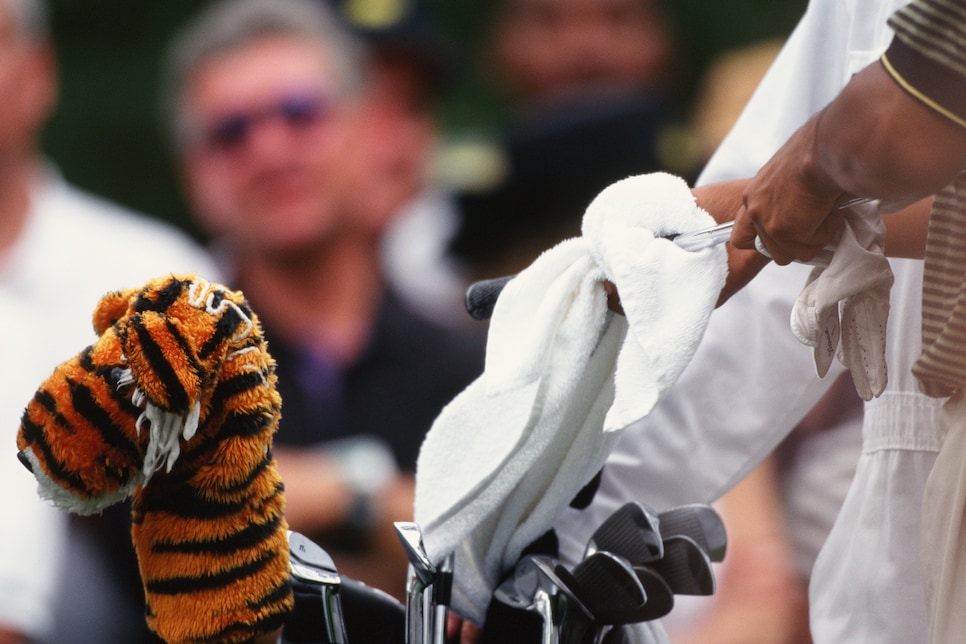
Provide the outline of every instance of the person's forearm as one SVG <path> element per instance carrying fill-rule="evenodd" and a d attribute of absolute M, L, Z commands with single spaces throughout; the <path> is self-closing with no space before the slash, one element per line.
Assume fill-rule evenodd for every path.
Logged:
<path fill-rule="evenodd" d="M 923 259 L 925 252 L 928 222 L 932 201 L 931 195 L 897 212 L 887 215 L 883 219 L 886 228 L 885 251 L 886 256 L 896 258 Z"/>
<path fill-rule="evenodd" d="M 742 192 L 749 179 L 741 179 L 708 184 L 692 188 L 692 193 L 695 198 L 697 205 L 709 213 L 719 223 L 731 221 L 742 204 Z"/>
<path fill-rule="evenodd" d="M 343 480 L 334 461 L 316 450 L 277 446 L 273 449 L 277 462 L 277 467 L 286 485 L 286 519 L 291 529 L 308 534 L 312 534 L 342 525 L 349 513 L 353 497 L 351 490 Z"/>
<path fill-rule="evenodd" d="M 966 154 L 966 131 L 910 95 L 888 74 L 881 62 L 876 62 L 857 74 L 833 102 L 816 117 L 813 147 L 806 170 L 818 181 L 825 181 L 852 195 L 873 197 L 889 204 L 903 206 L 936 192 L 951 181 L 960 170 Z"/>

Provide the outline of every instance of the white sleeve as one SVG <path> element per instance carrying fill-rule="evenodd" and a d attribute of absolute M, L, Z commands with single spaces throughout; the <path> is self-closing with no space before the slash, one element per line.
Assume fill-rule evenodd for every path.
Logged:
<path fill-rule="evenodd" d="M 751 177 L 807 119 L 826 105 L 840 90 L 852 72 L 847 52 L 851 46 L 853 26 L 848 2 L 837 0 L 813 1 L 787 40 L 734 125 L 711 158 L 698 179 L 698 185 L 726 180 Z"/>
<path fill-rule="evenodd" d="M 799 343 L 790 332 L 790 314 L 811 266 L 769 266 L 752 282 L 712 315 L 705 337 L 681 379 L 646 419 L 627 429 L 606 464 L 600 488 L 590 509 L 566 511 L 557 526 L 564 558 L 578 556 L 590 534 L 606 516 L 628 500 L 639 500 L 659 509 L 687 502 L 712 502 L 757 465 L 820 399 L 844 368 L 836 360 L 825 379 L 817 378 L 810 348 Z M 795 129 L 833 98 L 852 74 L 871 60 L 888 43 L 884 16 L 881 27 L 870 26 L 883 9 L 868 1 L 813 0 L 735 125 L 705 169 L 698 184 L 753 176 Z"/>
<path fill-rule="evenodd" d="M 817 377 L 810 348 L 797 342 L 788 328 L 792 298 L 783 296 L 789 287 L 796 294 L 810 266 L 767 267 L 754 282 L 713 313 L 704 340 L 678 382 L 647 417 L 627 428 L 605 466 L 601 484 L 591 507 L 582 511 L 566 510 L 558 527 L 563 557 L 579 556 L 592 531 L 610 514 L 628 500 L 639 500 L 659 510 L 685 503 L 714 501 L 752 469 L 776 446 L 824 394 L 844 368 L 836 360 L 825 379 Z"/>

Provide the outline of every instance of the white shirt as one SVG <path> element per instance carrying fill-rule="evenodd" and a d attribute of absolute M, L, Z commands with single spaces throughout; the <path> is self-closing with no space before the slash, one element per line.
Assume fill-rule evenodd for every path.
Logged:
<path fill-rule="evenodd" d="M 836 361 L 825 379 L 816 378 L 811 349 L 798 343 L 789 330 L 790 310 L 804 283 L 810 267 L 772 265 L 714 314 L 700 348 L 674 389 L 649 416 L 627 430 L 605 468 L 601 488 L 588 512 L 568 510 L 558 526 L 564 558 L 578 558 L 589 536 L 605 517 L 627 500 L 639 500 L 661 509 L 682 503 L 714 501 L 759 463 L 816 402 L 843 369 Z M 935 415 L 938 402 L 920 395 L 908 368 L 919 352 L 919 288 L 922 262 L 902 260 L 891 262 L 896 275 L 888 333 L 889 382 L 883 395 L 867 405 L 863 428 L 863 451 L 849 496 L 813 571 L 811 594 L 812 630 L 815 643 L 907 643 L 925 640 L 925 620 L 918 557 L 920 497 L 938 442 Z M 752 176 L 804 121 L 830 101 L 854 73 L 875 60 L 892 39 L 885 19 L 906 0 L 813 0 L 734 127 L 708 165 L 699 184 Z"/>
<path fill-rule="evenodd" d="M 132 213 L 67 185 L 55 172 L 49 168 L 32 189 L 29 217 L 18 241 L 0 260 L 0 352 L 4 366 L 0 378 L 0 421 L 8 458 L 0 470 L 0 489 L 5 490 L 4 528 L 0 532 L 0 623 L 39 638 L 52 627 L 55 590 L 60 583 L 65 524 L 62 512 L 38 498 L 34 477 L 15 459 L 15 439 L 23 409 L 37 388 L 58 364 L 70 358 L 96 339 L 90 318 L 98 301 L 109 290 L 140 287 L 146 280 L 172 272 L 196 272 L 216 281 L 219 275 L 207 254 L 184 234 L 167 225 Z"/>

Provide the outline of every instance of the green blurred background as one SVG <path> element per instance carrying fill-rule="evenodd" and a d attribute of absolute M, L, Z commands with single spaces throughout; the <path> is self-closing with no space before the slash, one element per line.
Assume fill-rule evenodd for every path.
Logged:
<path fill-rule="evenodd" d="M 45 148 L 71 182 L 135 209 L 169 221 L 196 235 L 181 197 L 161 133 L 157 92 L 161 56 L 174 30 L 207 3 L 202 0 L 172 0 L 140 2 L 124 0 L 51 0 L 51 22 L 61 68 L 61 95 L 58 109 L 45 134 Z M 806 0 L 668 0 L 679 49 L 678 105 L 684 114 L 705 66 L 717 53 L 762 39 L 787 35 L 804 11 Z M 487 1 L 426 0 L 442 27 L 463 47 L 467 70 L 442 107 L 441 117 L 445 132 L 452 134 L 489 125 L 500 107 L 472 65 L 487 13 Z"/>

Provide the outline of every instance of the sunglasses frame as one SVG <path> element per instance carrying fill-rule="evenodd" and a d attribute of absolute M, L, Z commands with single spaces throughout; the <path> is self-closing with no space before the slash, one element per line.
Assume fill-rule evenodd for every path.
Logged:
<path fill-rule="evenodd" d="M 278 119 L 293 131 L 321 123 L 330 113 L 333 101 L 325 93 L 314 90 L 306 91 L 291 91 L 279 95 L 270 102 L 258 108 L 234 110 L 213 118 L 201 128 L 200 139 L 207 150 L 218 152 L 232 152 L 243 149 L 248 144 L 254 129 L 268 121 Z"/>

